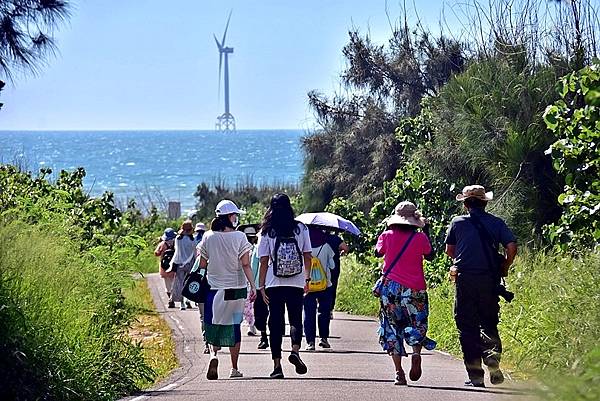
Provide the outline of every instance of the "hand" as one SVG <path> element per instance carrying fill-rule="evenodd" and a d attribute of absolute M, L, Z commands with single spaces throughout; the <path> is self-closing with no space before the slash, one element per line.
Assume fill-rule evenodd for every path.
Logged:
<path fill-rule="evenodd" d="M 308 294 L 309 290 L 309 282 L 305 282 L 304 289 L 304 295 Z"/>
<path fill-rule="evenodd" d="M 269 299 L 266 293 L 266 291 L 264 287 L 263 286 L 260 290 L 261 294 L 263 298 L 264 303 L 267 305 L 269 305 Z"/>
<path fill-rule="evenodd" d="M 256 293 L 256 289 L 253 285 L 250 289 L 249 296 L 248 294 L 248 299 L 250 302 L 254 302 L 256 299 L 257 294 Z"/>
<path fill-rule="evenodd" d="M 506 258 L 505 261 L 501 264 L 500 269 L 500 273 L 501 277 L 507 277 L 509 272 L 510 264 Z"/>

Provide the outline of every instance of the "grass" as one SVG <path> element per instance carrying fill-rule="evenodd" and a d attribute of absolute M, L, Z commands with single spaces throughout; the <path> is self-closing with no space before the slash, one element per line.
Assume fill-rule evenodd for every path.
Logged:
<path fill-rule="evenodd" d="M 90 400 L 113 400 L 136 390 L 139 380 L 153 380 L 154 373 L 143 360 L 141 348 L 123 335 L 131 317 L 131 312 L 126 306 L 121 291 L 129 276 L 105 263 L 99 254 L 82 255 L 79 250 L 79 244 L 71 240 L 68 232 L 48 225 L 40 227 L 14 222 L 0 227 L 0 341 L 0 374 L 3 384 L 0 388 L 0 399 L 27 400 L 31 399 Z"/>
<path fill-rule="evenodd" d="M 138 380 L 137 383 L 140 388 L 147 388 L 168 376 L 169 373 L 179 365 L 175 353 L 175 346 L 169 326 L 159 315 L 156 311 L 147 283 L 145 279 L 140 278 L 134 281 L 130 287 L 126 288 L 124 292 L 126 301 L 135 312 L 136 318 L 128 330 L 128 336 L 141 345 L 142 349 L 142 353 L 145 361 L 155 372 L 156 376 L 154 380 Z"/>
<path fill-rule="evenodd" d="M 598 342 L 600 331 L 600 253 L 592 253 L 581 259 L 543 253 L 533 253 L 525 251 L 518 258 L 509 279 L 509 286 L 516 294 L 515 300 L 508 305 L 502 301 L 500 331 L 504 346 L 503 363 L 518 377 L 534 377 L 540 384 L 540 398 L 551 400 L 600 400 L 600 346 Z M 374 316 L 378 310 L 376 299 L 369 292 L 375 279 L 366 266 L 362 266 L 351 257 L 343 258 L 342 274 L 338 290 L 338 308 L 349 312 Z M 444 283 L 429 290 L 430 302 L 429 336 L 437 341 L 439 348 L 460 356 L 460 349 L 453 314 L 453 302 L 454 290 L 451 283 Z"/>

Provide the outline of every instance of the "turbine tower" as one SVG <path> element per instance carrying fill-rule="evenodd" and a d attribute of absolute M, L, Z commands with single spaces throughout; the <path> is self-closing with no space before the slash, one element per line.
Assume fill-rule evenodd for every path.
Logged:
<path fill-rule="evenodd" d="M 224 91 L 224 101 L 225 109 L 224 113 L 217 117 L 217 119 L 215 127 L 217 131 L 226 132 L 236 132 L 235 117 L 230 113 L 229 100 L 229 82 L 228 55 L 233 53 L 234 48 L 225 46 L 226 35 L 232 12 L 230 11 L 221 43 L 213 33 L 215 41 L 219 51 L 219 99 L 220 97 L 222 68 L 223 64 L 223 57 L 224 59 L 224 69 L 223 73 Z"/>

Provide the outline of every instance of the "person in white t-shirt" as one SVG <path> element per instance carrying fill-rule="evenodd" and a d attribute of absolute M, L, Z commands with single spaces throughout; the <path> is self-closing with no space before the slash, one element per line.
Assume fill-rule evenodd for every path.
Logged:
<path fill-rule="evenodd" d="M 218 378 L 218 363 L 217 352 L 224 346 L 229 347 L 232 366 L 229 378 L 243 377 L 242 373 L 238 369 L 238 363 L 241 341 L 241 325 L 246 297 L 254 300 L 256 296 L 256 288 L 250 264 L 250 255 L 252 248 L 244 233 L 235 230 L 239 223 L 239 216 L 242 212 L 231 200 L 222 200 L 216 207 L 216 217 L 211 224 L 211 230 L 205 234 L 199 246 L 200 256 L 199 269 L 206 269 L 207 279 L 210 289 L 207 294 L 204 306 L 204 326 L 206 341 L 209 345 L 211 353 L 207 375 L 207 379 L 214 380 Z"/>
<path fill-rule="evenodd" d="M 306 226 L 296 221 L 289 197 L 284 194 L 277 194 L 272 197 L 269 208 L 265 214 L 261 228 L 261 235 L 258 249 L 260 260 L 260 266 L 259 287 L 264 301 L 269 307 L 269 323 L 271 355 L 274 362 L 274 369 L 269 377 L 277 379 L 284 378 L 281 362 L 281 348 L 285 322 L 285 315 L 286 307 L 289 322 L 292 351 L 288 359 L 295 367 L 297 374 L 305 374 L 308 368 L 300 358 L 299 351 L 302 339 L 302 319 L 303 297 L 307 290 L 310 275 L 311 252 L 312 250 L 308 230 Z"/>

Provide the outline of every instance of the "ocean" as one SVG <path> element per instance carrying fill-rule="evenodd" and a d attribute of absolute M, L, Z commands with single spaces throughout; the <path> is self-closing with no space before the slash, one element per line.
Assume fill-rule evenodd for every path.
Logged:
<path fill-rule="evenodd" d="M 194 192 L 201 181 L 211 185 L 218 181 L 231 185 L 249 180 L 257 184 L 290 183 L 299 183 L 303 172 L 302 165 L 303 158 L 300 143 L 304 130 L 243 130 L 233 134 L 207 131 L 0 131 L 0 162 L 5 163 L 18 163 L 33 172 L 45 167 L 52 168 L 55 174 L 62 169 L 72 170 L 78 167 L 85 167 L 87 175 L 84 181 L 85 189 L 94 196 L 111 190 L 122 203 L 128 198 L 136 198 L 146 205 L 150 202 L 181 201 L 183 211 L 193 210 L 195 205 Z"/>

